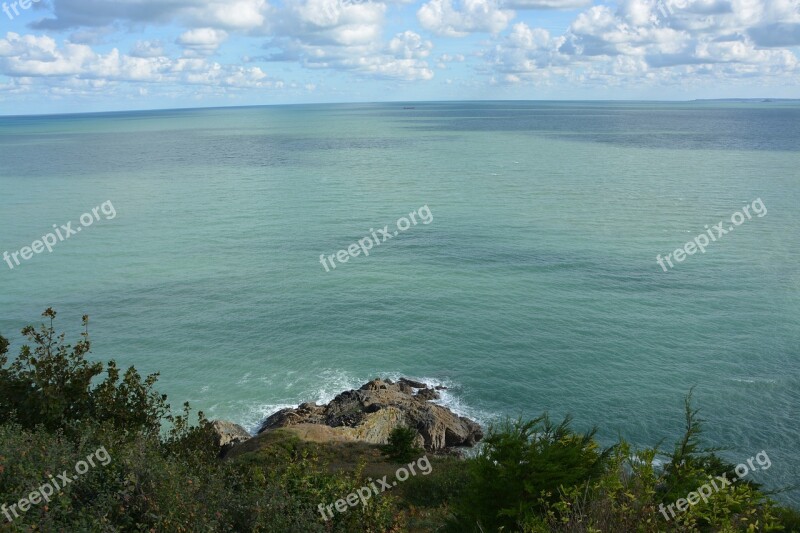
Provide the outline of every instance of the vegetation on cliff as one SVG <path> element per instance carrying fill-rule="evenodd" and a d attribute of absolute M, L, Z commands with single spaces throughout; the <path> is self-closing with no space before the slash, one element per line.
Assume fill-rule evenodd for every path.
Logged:
<path fill-rule="evenodd" d="M 132 367 L 123 373 L 113 361 L 103 364 L 86 360 L 91 347 L 87 328 L 73 347 L 54 328 L 55 311 L 46 310 L 44 326 L 22 330 L 27 342 L 15 359 L 9 360 L 9 342 L 0 336 L 0 495 L 2 531 L 147 531 L 170 532 L 218 531 L 301 532 L 466 531 L 587 532 L 610 531 L 800 531 L 799 514 L 774 504 L 760 485 L 742 480 L 668 520 L 659 511 L 659 505 L 672 503 L 715 476 L 731 472 L 734 467 L 700 446 L 700 420 L 687 399 L 687 427 L 663 469 L 655 466 L 656 449 L 636 450 L 623 441 L 602 449 L 591 432 L 574 432 L 568 419 L 556 424 L 546 416 L 529 421 L 510 421 L 489 429 L 480 453 L 470 459 L 431 455 L 429 474 L 412 476 L 390 489 L 330 517 L 320 513 L 319 505 L 335 502 L 374 480 L 395 473 L 400 465 L 392 461 L 413 459 L 419 439 L 410 431 L 396 431 L 387 448 L 364 442 L 315 442 L 302 439 L 288 429 L 275 429 L 233 446 L 221 460 L 221 443 L 214 426 L 199 413 L 193 425 L 187 404 L 181 414 L 173 415 L 166 397 L 154 391 L 157 375 L 142 377 Z M 93 466 L 46 501 L 8 509 L 62 472 L 74 472 L 75 465 L 102 446 L 111 458 L 108 464 Z"/>

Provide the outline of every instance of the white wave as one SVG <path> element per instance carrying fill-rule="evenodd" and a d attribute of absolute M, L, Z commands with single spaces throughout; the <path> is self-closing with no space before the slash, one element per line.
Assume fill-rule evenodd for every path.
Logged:
<path fill-rule="evenodd" d="M 296 407 L 296 404 L 291 404 L 287 403 L 283 404 L 269 404 L 251 405 L 239 419 L 238 423 L 246 429 L 251 434 L 255 435 L 266 417 L 282 409 Z"/>
<path fill-rule="evenodd" d="M 456 414 L 476 421 L 485 428 L 492 421 L 498 419 L 496 415 L 470 405 L 465 401 L 463 388 L 456 382 L 451 379 L 426 376 L 416 376 L 401 372 L 371 372 L 357 375 L 334 369 L 326 369 L 315 375 L 308 374 L 291 380 L 274 374 L 258 379 L 272 390 L 282 390 L 289 394 L 270 403 L 242 406 L 242 414 L 237 418 L 239 423 L 249 431 L 255 433 L 265 418 L 284 408 L 292 408 L 306 402 L 313 402 L 319 405 L 327 404 L 339 394 L 348 390 L 357 389 L 369 381 L 377 377 L 398 381 L 401 377 L 425 383 L 431 386 L 442 386 L 447 388 L 439 391 L 441 398 L 432 402 L 449 409 Z"/>
<path fill-rule="evenodd" d="M 742 383 L 746 383 L 753 384 L 757 383 L 774 384 L 777 382 L 773 379 L 759 378 L 728 378 L 732 381 Z"/>

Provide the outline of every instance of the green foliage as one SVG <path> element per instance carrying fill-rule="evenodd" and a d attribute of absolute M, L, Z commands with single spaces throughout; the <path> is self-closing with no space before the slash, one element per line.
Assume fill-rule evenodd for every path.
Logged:
<path fill-rule="evenodd" d="M 677 442 L 661 475 L 659 482 L 664 489 L 658 503 L 668 505 L 696 490 L 717 476 L 725 476 L 732 481 L 736 479 L 735 466 L 716 455 L 717 448 L 701 447 L 702 421 L 698 416 L 699 410 L 692 407 L 692 391 L 684 400 L 685 431 L 681 439 Z M 749 480 L 740 480 L 725 488 L 714 492 L 707 502 L 703 501 L 689 507 L 687 511 L 678 515 L 675 520 L 676 526 L 704 531 L 713 528 L 732 531 L 753 529 L 770 531 L 778 528 L 778 521 L 774 513 L 774 504 L 759 490 L 760 486 Z"/>
<path fill-rule="evenodd" d="M 733 474 L 734 466 L 727 463 L 716 455 L 717 448 L 706 448 L 701 445 L 701 437 L 704 420 L 699 417 L 699 410 L 692 407 L 692 390 L 684 400 L 684 410 L 685 430 L 683 436 L 676 442 L 673 452 L 666 454 L 668 461 L 664 469 L 663 476 L 664 485 L 670 488 L 664 495 L 664 500 L 673 501 L 684 496 L 706 482 L 709 475 Z"/>
<path fill-rule="evenodd" d="M 661 453 L 655 448 L 635 451 L 622 440 L 607 461 L 604 475 L 563 491 L 558 501 L 550 503 L 545 513 L 528 519 L 521 528 L 527 532 L 582 532 L 623 531 L 654 533 L 668 531 L 680 532 L 791 531 L 791 513 L 783 512 L 761 492 L 756 483 L 741 481 L 715 492 L 705 501 L 689 506 L 687 510 L 667 520 L 663 506 L 673 504 L 709 481 L 709 477 L 733 472 L 734 467 L 717 456 L 714 448 L 703 448 L 701 444 L 702 422 L 698 417 L 698 410 L 691 406 L 691 391 L 685 400 L 685 432 L 675 444 L 673 452 L 665 455 L 669 460 L 663 469 L 656 468 L 656 459 Z"/>
<path fill-rule="evenodd" d="M 784 527 L 784 531 L 797 533 L 800 532 L 800 512 L 794 509 L 783 507 L 775 508 L 775 513 L 780 524 Z"/>
<path fill-rule="evenodd" d="M 56 335 L 52 325 L 56 314 L 51 308 L 42 314 L 51 321 L 49 326 L 42 325 L 39 330 L 30 325 L 22 330 L 22 334 L 35 345 L 33 349 L 26 344 L 22 348 L 18 357 L 6 368 L 7 358 L 5 354 L 7 347 L 3 350 L 2 363 L 3 381 L 0 390 L 0 415 L 4 421 L 15 414 L 22 426 L 31 427 L 39 423 L 51 430 L 63 428 L 68 421 L 79 420 L 91 412 L 91 401 L 88 392 L 93 378 L 103 370 L 101 365 L 87 362 L 84 356 L 90 349 L 87 329 L 81 334 L 82 338 L 74 347 L 64 344 L 64 335 Z M 88 329 L 88 317 L 83 318 L 84 327 Z"/>
<path fill-rule="evenodd" d="M 544 512 L 534 517 L 528 517 L 521 529 L 526 532 L 565 531 L 573 532 L 622 531 L 628 532 L 647 531 L 658 531 L 663 524 L 658 524 L 658 508 L 653 504 L 658 480 L 653 465 L 655 453 L 652 449 L 635 453 L 627 442 L 621 441 L 608 457 L 603 474 L 595 479 L 564 489 L 558 501 L 549 504 Z"/>
<path fill-rule="evenodd" d="M 52 327 L 57 313 L 49 309 L 42 315 L 50 321 L 39 329 L 27 327 L 22 332 L 32 346 L 23 346 L 18 357 L 8 365 L 8 340 L 0 336 L 0 401 L 4 418 L 0 420 L 0 500 L 13 504 L 60 472 L 74 473 L 75 464 L 102 446 L 113 461 L 93 468 L 48 501 L 31 507 L 4 527 L 12 531 L 153 531 L 176 532 L 210 531 L 303 532 L 396 531 L 400 525 L 395 500 L 389 493 L 324 521 L 316 506 L 332 503 L 364 485 L 362 470 L 334 474 L 315 457 L 296 448 L 285 448 L 279 469 L 272 462 L 256 463 L 245 455 L 237 460 L 219 461 L 209 421 L 199 412 L 197 425 L 190 424 L 190 407 L 186 403 L 182 414 L 172 415 L 165 397 L 154 391 L 157 374 L 142 379 L 133 367 L 122 375 L 113 360 L 105 366 L 85 360 L 89 352 L 88 317 L 84 317 L 82 339 L 72 347 Z"/>
<path fill-rule="evenodd" d="M 594 439 L 595 429 L 583 434 L 575 433 L 569 427 L 572 420 L 568 416 L 559 424 L 554 424 L 546 414 L 530 421 L 505 421 L 498 427 L 490 428 L 481 453 L 468 465 L 471 479 L 458 508 L 460 526 L 473 528 L 477 525 L 484 530 L 515 529 L 558 499 L 561 490 L 578 485 L 604 474 L 606 460 L 613 450 L 601 451 Z"/>
<path fill-rule="evenodd" d="M 76 425 L 90 421 L 109 422 L 120 429 L 156 433 L 160 430 L 162 421 L 170 412 L 165 396 L 157 394 L 153 389 L 158 374 L 151 375 L 143 380 L 132 366 L 119 382 L 119 369 L 113 360 L 105 368 L 102 363 L 86 361 L 91 347 L 88 331 L 88 316 L 83 317 L 84 330 L 79 341 L 73 346 L 65 344 L 65 335 L 56 333 L 54 326 L 56 312 L 48 308 L 42 316 L 50 321 L 37 329 L 30 325 L 21 331 L 33 346 L 23 345 L 17 358 L 6 368 L 8 341 L 4 338 L 0 345 L 0 422 L 14 421 L 29 429 L 41 425 L 51 431 L 62 429 L 68 432 Z M 93 382 L 105 369 L 106 377 L 99 385 L 93 387 Z"/>
<path fill-rule="evenodd" d="M 402 425 L 394 428 L 390 433 L 388 440 L 388 444 L 384 446 L 383 451 L 384 455 L 391 460 L 397 463 L 406 463 L 411 461 L 423 453 L 423 450 L 415 444 L 418 434 L 414 429 Z"/>
<path fill-rule="evenodd" d="M 579 434 L 570 429 L 570 418 L 556 425 L 545 415 L 530 421 L 507 421 L 490 429 L 480 454 L 473 459 L 437 458 L 430 474 L 413 476 L 398 487 L 323 520 L 319 505 L 328 506 L 368 484 L 366 472 L 391 472 L 397 467 L 379 460 L 381 454 L 365 445 L 345 448 L 332 445 L 325 448 L 276 431 L 269 439 L 254 439 L 223 461 L 218 458 L 209 421 L 200 412 L 194 425 L 188 403 L 180 414 L 172 415 L 165 397 L 154 390 L 157 374 L 142 378 L 133 367 L 122 374 L 112 360 L 106 365 L 85 360 L 90 348 L 87 316 L 79 342 L 69 347 L 53 328 L 55 312 L 49 309 L 43 314 L 50 324 L 22 330 L 29 342 L 9 364 L 9 341 L 0 335 L 0 503 L 13 504 L 64 471 L 74 473 L 75 464 L 103 447 L 112 461 L 95 466 L 46 502 L 35 505 L 10 522 L 0 514 L 3 531 L 170 532 L 371 532 L 428 531 L 617 532 L 675 532 L 800 531 L 800 513 L 776 506 L 755 483 L 740 480 L 668 521 L 661 515 L 660 505 L 673 503 L 705 483 L 709 476 L 732 472 L 734 468 L 701 443 L 702 423 L 688 396 L 685 403 L 686 430 L 669 454 L 656 449 L 634 450 L 625 440 L 603 451 L 595 440 L 595 430 Z M 395 429 L 384 452 L 394 461 L 406 463 L 419 456 L 413 429 Z M 659 470 L 656 459 L 666 456 L 670 460 Z M 374 455 L 372 464 L 364 463 L 369 451 Z"/>
<path fill-rule="evenodd" d="M 395 489 L 403 495 L 404 502 L 411 505 L 423 507 L 429 507 L 448 506 L 458 499 L 469 481 L 469 473 L 465 467 L 465 460 L 455 457 L 436 458 L 428 475 L 414 475 Z"/>

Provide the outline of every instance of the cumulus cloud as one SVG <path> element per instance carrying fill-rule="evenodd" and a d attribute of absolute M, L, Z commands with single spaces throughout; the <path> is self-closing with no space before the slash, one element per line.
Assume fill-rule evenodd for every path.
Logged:
<path fill-rule="evenodd" d="M 678 83 L 686 79 L 711 76 L 717 79 L 731 79 L 758 76 L 780 76 L 797 80 L 798 60 L 791 50 L 784 48 L 799 43 L 798 0 L 777 0 L 769 5 L 755 0 L 623 0 L 613 9 L 604 5 L 594 6 L 577 15 L 563 36 L 553 37 L 545 30 L 530 27 L 523 23 L 516 23 L 510 32 L 483 53 L 486 69 L 493 79 L 509 83 L 596 83 L 608 86 L 632 80 L 650 84 Z"/>
<path fill-rule="evenodd" d="M 164 47 L 162 42 L 158 40 L 150 41 L 144 40 L 139 40 L 134 45 L 129 55 L 133 57 L 146 58 L 159 57 L 165 55 Z"/>
<path fill-rule="evenodd" d="M 387 4 L 376 2 L 356 4 L 344 3 L 339 0 L 293 0 L 288 5 L 282 16 L 282 21 L 277 28 L 278 34 L 310 46 L 337 46 L 341 47 L 358 46 L 365 46 L 377 43 L 381 36 Z"/>
<path fill-rule="evenodd" d="M 495 0 L 454 0 L 437 0 L 430 0 L 419 8 L 417 15 L 419 22 L 423 28 L 439 35 L 451 37 L 463 37 L 475 32 L 497 33 L 505 29 L 515 15 L 514 11 L 502 8 Z"/>
<path fill-rule="evenodd" d="M 286 6 L 280 21 L 275 24 L 276 37 L 270 40 L 264 47 L 281 50 L 259 59 L 274 61 L 296 61 L 308 68 L 316 69 L 325 68 L 352 72 L 377 78 L 387 78 L 405 80 L 430 80 L 434 75 L 425 59 L 429 54 L 434 45 L 413 31 L 400 32 L 386 42 L 383 36 L 387 4 L 382 2 L 360 2 L 336 0 L 291 0 Z"/>
<path fill-rule="evenodd" d="M 376 55 L 366 66 L 365 71 L 374 74 L 385 77 L 407 80 L 431 80 L 434 76 L 433 71 L 429 68 L 425 58 L 429 57 L 433 48 L 432 42 L 424 39 L 418 34 L 412 31 L 406 31 L 396 35 L 387 45 L 385 53 Z"/>
<path fill-rule="evenodd" d="M 184 79 L 194 84 L 203 77 L 198 73 L 187 74 L 189 65 L 213 73 L 213 64 L 203 60 L 219 51 L 232 34 L 268 38 L 265 47 L 271 52 L 265 56 L 246 59 L 245 63 L 256 61 L 291 61 L 312 69 L 327 68 L 354 72 L 375 77 L 408 80 L 429 80 L 434 75 L 426 60 L 434 44 L 411 31 L 401 32 L 388 39 L 384 35 L 389 1 L 399 5 L 405 0 L 366 1 L 354 0 L 285 0 L 273 7 L 265 0 L 113 0 L 53 0 L 52 16 L 36 22 L 33 27 L 58 30 L 76 28 L 88 37 L 112 26 L 135 29 L 155 25 L 181 25 L 185 27 L 174 42 L 181 48 L 182 58 L 169 60 L 164 44 L 157 40 L 140 40 L 132 46 L 128 55 L 122 55 L 116 50 L 110 54 L 97 54 L 90 47 L 78 48 L 78 40 L 65 42 L 51 65 L 21 64 L 19 58 L 7 60 L 7 75 L 16 75 L 17 70 L 37 68 L 48 70 L 67 62 L 72 66 L 58 75 L 74 74 L 78 53 L 90 57 L 94 63 L 104 61 L 114 63 L 123 71 L 136 65 L 138 71 L 148 70 L 163 77 L 167 72 L 182 73 Z M 229 79 L 237 85 L 244 75 L 252 80 L 256 73 L 245 69 Z M 89 75 L 87 71 L 78 69 L 79 76 Z M 215 80 L 227 79 L 220 74 Z"/>
<path fill-rule="evenodd" d="M 107 26 L 120 23 L 138 26 L 145 25 L 162 25 L 174 22 L 179 22 L 191 26 L 201 27 L 206 26 L 227 29 L 249 30 L 265 26 L 270 7 L 266 0 L 236 0 L 232 1 L 216 0 L 52 0 L 52 16 L 36 22 L 31 26 L 35 29 L 58 30 L 70 28 Z"/>
<path fill-rule="evenodd" d="M 405 31 L 396 35 L 386 44 L 368 42 L 349 46 L 323 45 L 313 45 L 295 40 L 284 45 L 287 51 L 279 55 L 280 59 L 294 58 L 309 68 L 326 68 L 352 72 L 377 78 L 386 78 L 410 81 L 419 80 L 423 81 L 431 79 L 435 76 L 425 59 L 430 55 L 433 45 L 430 41 L 425 41 L 417 32 Z"/>
<path fill-rule="evenodd" d="M 516 15 L 515 10 L 564 10 L 582 8 L 591 4 L 593 0 L 429 0 L 418 9 L 417 18 L 423 28 L 439 35 L 450 37 L 463 37 L 473 33 L 487 33 L 496 34 L 504 30 Z"/>
<path fill-rule="evenodd" d="M 566 65 L 568 61 L 568 57 L 557 50 L 564 41 L 563 37 L 553 38 L 547 30 L 529 27 L 526 23 L 518 23 L 513 26 L 511 33 L 492 49 L 484 55 L 495 74 L 499 74 L 502 80 L 511 83 L 520 83 L 523 79 L 532 80 L 537 79 L 541 81 L 550 77 L 558 71 L 558 67 Z"/>
<path fill-rule="evenodd" d="M 562 10 L 582 8 L 592 4 L 592 0 L 503 0 L 503 6 L 516 9 L 557 9 Z"/>
<path fill-rule="evenodd" d="M 72 33 L 60 43 L 51 37 L 10 33 L 0 40 L 0 71 L 8 80 L 0 79 L 8 94 L 21 94 L 35 87 L 38 79 L 59 80 L 63 92 L 100 90 L 124 83 L 185 84 L 210 87 L 277 88 L 283 84 L 252 65 L 256 62 L 290 62 L 311 69 L 331 69 L 365 77 L 409 81 L 432 80 L 435 68 L 448 69 L 454 63 L 465 63 L 458 71 L 473 68 L 495 82 L 615 86 L 622 83 L 669 84 L 704 79 L 723 80 L 769 76 L 797 82 L 798 66 L 795 46 L 800 46 L 800 0 L 619 0 L 615 2 L 584 0 L 425 0 L 417 7 L 409 0 L 204 0 L 52 0 L 48 7 L 38 3 L 39 13 L 48 13 L 32 27 Z M 479 48 L 432 55 L 439 38 L 461 38 L 483 33 Z M 111 48 L 122 32 L 137 31 L 159 25 L 165 43 L 154 37 Z M 565 32 L 551 18 L 546 30 L 538 19 L 543 10 L 576 10 Z M 244 65 L 223 65 L 210 58 L 244 42 L 254 48 L 234 50 L 245 57 Z M 420 30 L 396 23 L 415 13 Z M 260 44 L 263 50 L 260 58 L 249 55 Z M 302 89 L 308 80 L 301 80 L 295 87 Z M 474 41 L 454 40 L 447 45 Z"/>
<path fill-rule="evenodd" d="M 406 31 L 396 35 L 389 43 L 388 48 L 391 53 L 397 57 L 407 59 L 419 59 L 428 57 L 433 47 L 431 41 L 425 40 L 418 34 L 412 31 Z"/>
<path fill-rule="evenodd" d="M 186 55 L 212 55 L 228 37 L 227 32 L 210 28 L 199 28 L 185 32 L 177 39 L 176 43 L 184 47 Z"/>
<path fill-rule="evenodd" d="M 186 58 L 172 59 L 162 56 L 139 57 L 121 54 L 116 48 L 105 54 L 95 53 L 90 46 L 66 42 L 60 45 L 49 36 L 21 35 L 10 32 L 4 38 L 0 38 L 0 74 L 14 78 L 59 78 L 59 83 L 67 87 L 78 83 L 84 85 L 89 83 L 96 87 L 111 82 L 137 82 L 175 84 L 193 84 L 235 88 L 271 88 L 276 84 L 258 67 L 247 68 L 237 65 L 224 65 L 201 58 Z"/>
<path fill-rule="evenodd" d="M 622 55 L 647 59 L 649 65 L 656 67 L 705 63 L 731 63 L 758 64 L 779 63 L 791 68 L 792 62 L 783 51 L 764 51 L 756 48 L 769 40 L 757 31 L 761 24 L 771 22 L 770 18 L 786 16 L 791 9 L 764 9 L 759 3 L 747 0 L 624 0 L 615 12 L 605 6 L 596 6 L 579 15 L 571 25 L 566 36 L 569 45 L 562 50 L 585 56 L 613 56 Z M 791 39 L 791 31 L 774 38 L 773 44 Z M 753 36 L 753 29 L 754 25 L 756 37 L 761 37 L 761 42 Z"/>

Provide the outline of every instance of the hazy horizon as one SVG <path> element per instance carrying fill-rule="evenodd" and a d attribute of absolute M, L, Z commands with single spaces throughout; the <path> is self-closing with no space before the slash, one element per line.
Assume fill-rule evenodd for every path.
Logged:
<path fill-rule="evenodd" d="M 685 100 L 635 99 L 463 99 L 441 100 L 391 100 L 357 101 L 308 102 L 298 103 L 270 103 L 238 105 L 146 108 L 134 108 L 76 112 L 50 113 L 0 114 L 0 117 L 23 117 L 104 114 L 135 112 L 182 111 L 199 110 L 228 109 L 270 107 L 342 105 L 399 104 L 422 104 L 484 102 L 499 102 L 562 103 L 607 103 L 671 103 L 675 104 L 699 102 L 751 102 L 755 103 L 786 102 L 800 102 L 800 98 L 781 98 L 764 96 L 759 97 L 700 98 Z"/>

